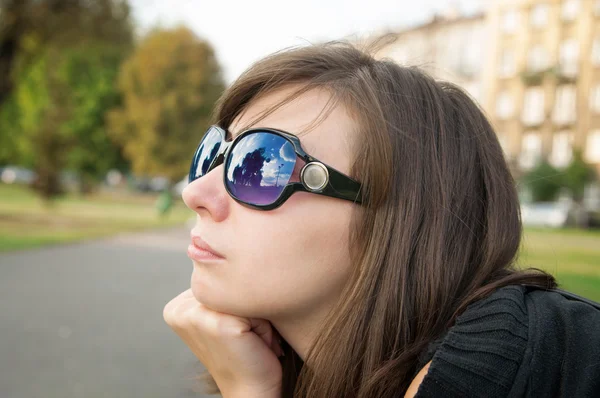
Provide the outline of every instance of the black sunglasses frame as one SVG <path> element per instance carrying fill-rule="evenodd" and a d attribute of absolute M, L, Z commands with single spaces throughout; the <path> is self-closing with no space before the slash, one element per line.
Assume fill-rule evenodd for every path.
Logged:
<path fill-rule="evenodd" d="M 250 134 L 263 132 L 281 136 L 293 145 L 296 155 L 305 162 L 300 174 L 300 182 L 288 182 L 279 196 L 273 203 L 261 205 L 247 202 L 236 197 L 228 188 L 227 175 L 227 169 L 223 174 L 223 183 L 229 195 L 239 203 L 260 210 L 270 210 L 280 207 L 294 192 L 307 192 L 351 201 L 357 204 L 363 204 L 361 184 L 343 173 L 306 153 L 302 147 L 298 137 L 290 133 L 278 129 L 258 127 L 246 130 L 239 134 L 231 141 L 226 140 L 227 134 L 226 130 L 213 124 L 206 132 L 194 153 L 196 155 L 204 139 L 211 129 L 216 129 L 221 136 L 220 148 L 204 174 L 205 175 L 220 164 L 225 163 L 232 150 L 239 141 Z M 326 170 L 327 178 L 326 184 L 320 189 L 312 189 L 305 183 L 304 172 L 311 163 Z M 196 163 L 193 159 L 188 177 L 188 183 L 202 177 L 192 178 Z"/>

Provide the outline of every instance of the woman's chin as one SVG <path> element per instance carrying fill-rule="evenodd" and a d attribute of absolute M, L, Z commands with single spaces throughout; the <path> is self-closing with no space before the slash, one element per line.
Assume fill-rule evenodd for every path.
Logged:
<path fill-rule="evenodd" d="M 191 279 L 191 289 L 194 296 L 198 302 L 215 311 L 229 313 L 225 310 L 226 308 L 225 301 L 219 289 L 215 289 L 215 283 L 209 285 L 199 272 L 193 271 Z"/>
<path fill-rule="evenodd" d="M 211 295 L 211 284 L 206 283 L 206 279 L 200 271 L 199 273 L 195 264 L 194 269 L 191 276 L 190 286 L 193 294 L 196 299 L 201 303 L 206 304 L 211 301 L 210 299 Z"/>

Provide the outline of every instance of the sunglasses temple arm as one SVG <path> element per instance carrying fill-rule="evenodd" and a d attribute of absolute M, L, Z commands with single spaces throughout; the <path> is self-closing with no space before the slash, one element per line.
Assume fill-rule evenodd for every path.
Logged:
<path fill-rule="evenodd" d="M 359 203 L 363 203 L 364 201 L 362 194 L 361 184 L 347 176 L 330 167 L 327 167 L 329 174 L 329 183 L 323 191 L 326 195 L 338 198 L 345 199 Z"/>

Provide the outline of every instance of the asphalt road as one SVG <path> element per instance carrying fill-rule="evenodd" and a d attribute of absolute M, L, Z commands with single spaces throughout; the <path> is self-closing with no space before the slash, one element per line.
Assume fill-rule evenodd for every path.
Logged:
<path fill-rule="evenodd" d="M 192 379 L 202 371 L 202 366 L 173 331 L 163 322 L 162 309 L 169 300 L 190 286 L 191 264 L 185 253 L 189 232 L 183 227 L 163 231 L 121 236 L 104 240 L 4 254 L 0 254 L 0 398 L 56 397 L 167 397 L 171 398 L 204 397 L 197 382 Z"/>

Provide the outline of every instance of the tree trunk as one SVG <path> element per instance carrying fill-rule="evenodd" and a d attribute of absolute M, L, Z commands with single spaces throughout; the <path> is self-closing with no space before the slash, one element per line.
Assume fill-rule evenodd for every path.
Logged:
<path fill-rule="evenodd" d="M 12 73 L 20 40 L 26 28 L 27 9 L 29 5 L 27 0 L 5 0 L 0 2 L 2 12 L 0 15 L 0 108 L 10 95 L 13 88 Z"/>

